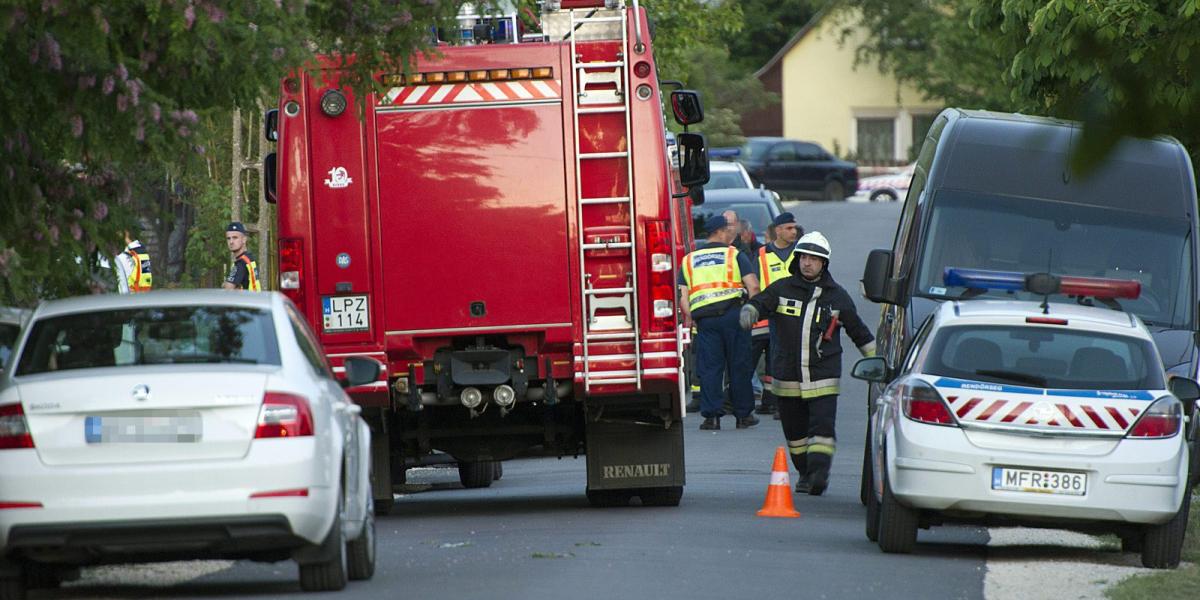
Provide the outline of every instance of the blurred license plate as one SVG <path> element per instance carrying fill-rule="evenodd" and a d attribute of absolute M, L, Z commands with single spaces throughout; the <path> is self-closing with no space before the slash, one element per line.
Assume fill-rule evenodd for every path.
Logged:
<path fill-rule="evenodd" d="M 194 443 L 200 441 L 202 430 L 202 418 L 197 415 L 146 416 L 88 416 L 85 421 L 85 439 L 88 444 L 113 443 Z"/>
<path fill-rule="evenodd" d="M 327 332 L 362 331 L 367 331 L 369 325 L 366 295 L 358 295 L 354 296 L 327 296 L 322 298 L 323 310 L 323 330 Z"/>
<path fill-rule="evenodd" d="M 1083 473 L 1005 468 L 1001 467 L 993 467 L 992 489 L 997 490 L 1081 496 L 1086 494 L 1087 486 L 1087 475 Z"/>

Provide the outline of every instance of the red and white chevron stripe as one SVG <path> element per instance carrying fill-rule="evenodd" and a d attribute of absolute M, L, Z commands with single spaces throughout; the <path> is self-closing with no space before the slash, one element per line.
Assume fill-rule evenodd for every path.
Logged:
<path fill-rule="evenodd" d="M 392 87 L 380 99 L 380 106 L 398 106 L 454 105 L 468 103 L 513 102 L 550 99 L 560 99 L 562 95 L 561 84 L 555 80 L 545 79 L 543 80 L 524 80 L 462 83 Z"/>
<path fill-rule="evenodd" d="M 999 424 L 1022 425 L 1035 425 L 1080 430 L 1125 431 L 1137 418 L 1142 409 L 1130 406 L 1111 404 L 1095 404 L 1059 398 L 1049 400 L 985 398 L 981 397 L 946 396 L 947 403 L 960 421 L 970 421 Z"/>

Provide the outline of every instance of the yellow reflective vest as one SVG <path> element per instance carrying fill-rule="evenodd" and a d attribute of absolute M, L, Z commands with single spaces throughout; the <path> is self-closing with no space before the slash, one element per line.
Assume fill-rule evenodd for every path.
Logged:
<path fill-rule="evenodd" d="M 248 275 L 247 290 L 252 291 L 261 291 L 261 286 L 257 274 L 257 266 L 256 262 L 243 253 L 235 259 L 244 263 L 247 267 Z"/>
<path fill-rule="evenodd" d="M 695 250 L 688 254 L 684 262 L 684 277 L 687 284 L 689 308 L 693 312 L 705 306 L 739 297 L 744 293 L 741 273 L 737 261 L 737 249 L 731 246 Z"/>
<path fill-rule="evenodd" d="M 789 252 L 787 260 L 781 260 L 776 252 L 771 249 L 773 243 L 759 247 L 759 269 L 760 289 L 764 290 L 772 283 L 790 275 L 788 270 L 794 259 L 794 252 Z M 753 324 L 752 335 L 763 335 L 769 332 L 769 322 L 765 318 Z"/>
<path fill-rule="evenodd" d="M 143 252 L 139 253 L 132 249 L 126 249 L 125 253 L 132 259 L 133 267 L 127 277 L 127 281 L 130 293 L 138 293 L 147 292 L 152 289 L 152 278 L 150 256 L 147 252 Z"/>

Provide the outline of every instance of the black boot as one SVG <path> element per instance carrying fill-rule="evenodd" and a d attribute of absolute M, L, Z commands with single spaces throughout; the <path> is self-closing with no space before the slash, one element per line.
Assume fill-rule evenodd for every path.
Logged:
<path fill-rule="evenodd" d="M 821 470 L 811 473 L 808 479 L 809 485 L 808 494 L 815 496 L 819 496 L 823 494 L 827 487 L 828 483 L 828 472 L 824 470 Z"/>
<path fill-rule="evenodd" d="M 810 483 L 808 478 L 806 474 L 799 474 L 795 486 L 795 493 L 810 493 Z"/>
<path fill-rule="evenodd" d="M 738 417 L 736 421 L 736 429 L 744 429 L 759 425 L 759 419 L 752 414 L 749 414 L 743 417 Z"/>
<path fill-rule="evenodd" d="M 699 427 L 700 430 L 720 430 L 720 421 L 718 417 L 706 417 L 703 422 Z"/>

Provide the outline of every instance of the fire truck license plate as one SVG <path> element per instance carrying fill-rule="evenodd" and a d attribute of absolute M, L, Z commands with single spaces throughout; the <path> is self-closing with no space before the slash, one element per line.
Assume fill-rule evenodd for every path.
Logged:
<path fill-rule="evenodd" d="M 369 322 L 366 294 L 360 296 L 329 296 L 323 297 L 323 328 L 325 332 L 367 331 Z"/>
<path fill-rule="evenodd" d="M 992 489 L 998 490 L 1081 496 L 1086 494 L 1087 484 L 1087 475 L 1083 473 L 1018 469 L 993 467 Z"/>

